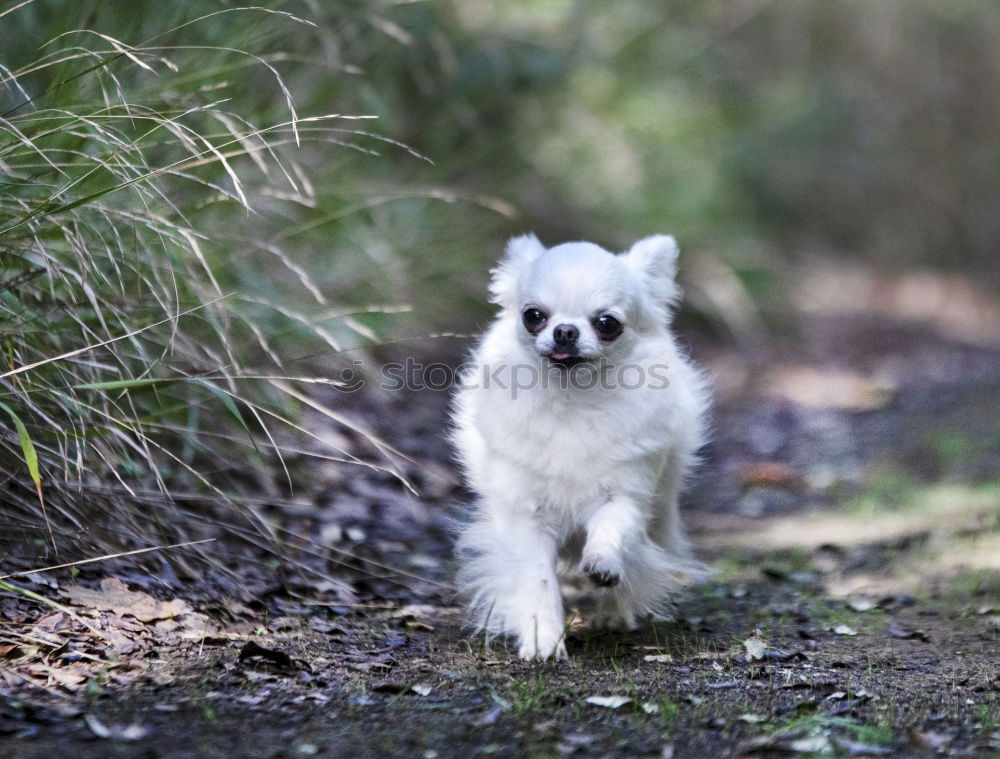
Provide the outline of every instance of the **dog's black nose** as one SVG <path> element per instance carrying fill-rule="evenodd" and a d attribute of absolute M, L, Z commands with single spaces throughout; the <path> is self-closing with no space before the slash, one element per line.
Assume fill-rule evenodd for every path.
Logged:
<path fill-rule="evenodd" d="M 570 324 L 558 324 L 553 331 L 553 337 L 556 344 L 562 346 L 567 346 L 575 343 L 579 336 L 579 330 L 574 326 Z"/>

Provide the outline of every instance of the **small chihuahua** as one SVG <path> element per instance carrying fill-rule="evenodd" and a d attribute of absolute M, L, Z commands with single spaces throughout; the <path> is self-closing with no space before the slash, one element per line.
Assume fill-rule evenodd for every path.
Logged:
<path fill-rule="evenodd" d="M 672 596 L 686 579 L 704 576 L 706 567 L 694 560 L 680 521 L 678 497 L 705 437 L 709 395 L 705 379 L 680 350 L 669 330 L 671 311 L 681 295 L 675 280 L 678 250 L 674 237 L 659 235 L 641 240 L 618 256 L 588 242 L 572 242 L 546 249 L 533 234 L 511 239 L 502 262 L 492 271 L 491 300 L 502 309 L 476 349 L 454 401 L 452 436 L 467 480 L 479 498 L 458 539 L 459 585 L 468 596 L 474 624 L 489 636 L 503 634 L 515 637 L 522 659 L 566 658 L 564 612 L 557 571 L 576 568 L 602 589 L 593 627 L 631 631 L 643 615 L 669 616 Z"/>

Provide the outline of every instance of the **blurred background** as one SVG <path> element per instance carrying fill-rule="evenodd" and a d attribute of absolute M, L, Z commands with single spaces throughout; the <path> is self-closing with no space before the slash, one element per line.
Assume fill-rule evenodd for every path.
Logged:
<path fill-rule="evenodd" d="M 671 232 L 680 240 L 685 301 L 678 328 L 716 378 L 722 412 L 754 389 L 805 406 L 869 410 L 886 406 L 902 383 L 995 377 L 1000 339 L 1000 90 L 1000 8 L 988 0 L 848 2 L 759 0 L 675 2 L 564 0 L 385 2 L 287 0 L 245 10 L 232 3 L 31 0 L 0 10 L 4 30 L 2 128 L 4 375 L 5 534 L 44 555 L 51 537 L 119 546 L 176 531 L 176 525 L 149 526 L 148 504 L 256 493 L 286 497 L 315 444 L 333 445 L 327 459 L 376 462 L 401 475 L 385 444 L 371 442 L 363 422 L 401 424 L 392 407 L 363 407 L 317 382 L 359 359 L 460 355 L 469 341 L 433 334 L 478 332 L 492 314 L 484 297 L 488 271 L 509 235 L 534 230 L 546 244 L 585 238 L 619 251 L 644 234 Z M 940 476 L 980 450 L 969 478 L 991 477 L 996 445 L 952 434 L 967 422 L 951 420 L 947 439 L 927 442 Z M 132 516 L 102 533 L 88 529 L 112 497 Z M 969 412 L 978 420 L 996 415 L 994 385 Z M 125 335 L 130 337 L 54 363 L 48 359 Z M 345 427 L 343 435 L 318 431 L 315 412 Z M 45 533 L 39 520 L 38 482 L 50 499 Z"/>
<path fill-rule="evenodd" d="M 34 2 L 2 19 L 19 33 L 6 43 L 6 65 L 25 63 L 51 38 L 70 29 L 91 28 L 135 45 L 150 39 L 184 71 L 181 84 L 164 68 L 153 72 L 118 61 L 115 76 L 140 79 L 142 90 L 211 84 L 211 94 L 256 123 L 286 117 L 286 95 L 262 64 L 198 46 L 225 46 L 265 58 L 281 73 L 300 116 L 339 112 L 377 116 L 363 127 L 405 144 L 428 160 L 376 144 L 380 157 L 305 147 L 317 214 L 280 206 L 257 224 L 258 235 L 300 214 L 310 227 L 286 232 L 286 249 L 298 256 L 324 255 L 323 291 L 364 302 L 391 294 L 412 303 L 440 324 L 453 324 L 468 307 L 482 312 L 483 275 L 508 234 L 534 228 L 544 240 L 591 239 L 617 250 L 643 234 L 671 230 L 694 259 L 706 255 L 726 265 L 758 306 L 779 306 L 787 295 L 775 277 L 789 265 L 824 256 L 842 267 L 863 263 L 892 273 L 919 268 L 968 274 L 987 289 L 998 281 L 1000 157 L 995 128 L 1000 118 L 1000 10 L 986 1 L 843 3 L 761 1 L 657 3 L 540 0 L 495 2 L 288 2 L 269 5 L 318 23 L 317 27 L 253 13 L 219 14 L 154 40 L 178 24 L 232 4 L 80 3 Z M 77 34 L 53 43 L 65 47 L 95 42 Z M 51 68 L 45 77 L 27 77 L 34 90 L 53 81 Z"/>

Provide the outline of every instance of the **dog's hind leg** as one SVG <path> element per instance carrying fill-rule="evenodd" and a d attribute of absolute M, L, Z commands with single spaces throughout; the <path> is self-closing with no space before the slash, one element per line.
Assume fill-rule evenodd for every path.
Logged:
<path fill-rule="evenodd" d="M 655 513 L 650 525 L 649 534 L 651 538 L 671 555 L 683 560 L 692 558 L 692 549 L 686 536 L 681 517 L 679 501 L 687 473 L 688 465 L 680 453 L 675 451 L 669 458 L 658 483 L 657 494 L 654 504 Z"/>
<path fill-rule="evenodd" d="M 626 590 L 620 586 L 601 591 L 595 615 L 589 625 L 592 630 L 608 630 L 620 632 L 627 632 L 637 629 L 639 617 L 632 605 Z"/>

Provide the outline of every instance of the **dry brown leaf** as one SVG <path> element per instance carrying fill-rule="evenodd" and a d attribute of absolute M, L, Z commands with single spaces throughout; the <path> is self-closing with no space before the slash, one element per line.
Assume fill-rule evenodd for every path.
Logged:
<path fill-rule="evenodd" d="M 38 620 L 34 625 L 34 629 L 43 633 L 52 633 L 60 631 L 67 627 L 67 620 L 66 615 L 61 612 L 56 612 L 45 616 Z"/>
<path fill-rule="evenodd" d="M 191 607 L 182 598 L 169 601 L 161 601 L 143 592 L 131 591 L 125 583 L 115 578 L 105 578 L 101 583 L 101 590 L 94 590 L 80 586 L 70 586 L 64 589 L 64 593 L 75 605 L 113 612 L 119 616 L 130 615 L 143 622 L 149 622 L 172 618 L 191 611 Z"/>
<path fill-rule="evenodd" d="M 131 637 L 123 633 L 113 629 L 109 629 L 104 632 L 105 639 L 110 644 L 112 649 L 119 654 L 130 654 L 138 648 L 137 642 Z"/>
<path fill-rule="evenodd" d="M 185 615 L 180 623 L 179 633 L 182 640 L 201 640 L 218 632 L 217 627 L 211 623 L 207 615 L 200 613 L 190 613 Z"/>
<path fill-rule="evenodd" d="M 145 625 L 134 618 L 123 617 L 115 614 L 109 614 L 106 621 L 108 626 L 121 630 L 131 632 L 141 632 L 146 629 Z"/>
<path fill-rule="evenodd" d="M 40 663 L 33 663 L 24 668 L 31 675 L 53 681 L 68 690 L 74 690 L 79 686 L 87 679 L 88 675 L 84 672 L 76 668 L 56 668 Z"/>

